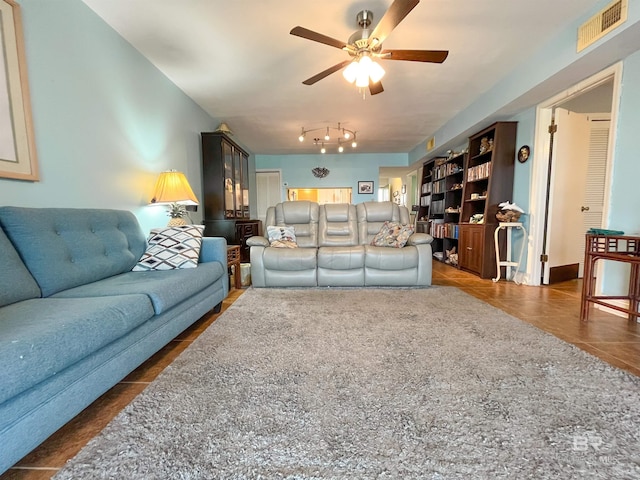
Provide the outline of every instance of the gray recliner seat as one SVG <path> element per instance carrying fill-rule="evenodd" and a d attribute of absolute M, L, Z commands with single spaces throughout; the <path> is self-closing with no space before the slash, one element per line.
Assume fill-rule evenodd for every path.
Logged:
<path fill-rule="evenodd" d="M 319 286 L 365 286 L 364 270 L 365 262 L 365 248 L 358 241 L 358 230 L 356 210 L 355 204 L 326 204 L 319 207 L 320 211 L 319 224 L 319 239 L 317 280 Z"/>
<path fill-rule="evenodd" d="M 391 202 L 364 202 L 356 206 L 357 210 L 359 241 L 365 248 L 365 286 L 426 286 L 431 285 L 432 275 L 432 254 L 431 243 L 433 239 L 430 235 L 422 233 L 413 233 L 404 248 L 379 247 L 370 245 L 375 235 L 379 232 L 385 221 L 390 221 L 408 225 L 410 221 L 408 209 Z"/>
<path fill-rule="evenodd" d="M 246 242 L 250 246 L 251 276 L 253 285 L 257 287 L 308 286 L 316 286 L 319 205 L 314 202 L 302 201 L 280 203 L 273 207 L 268 208 L 264 226 L 265 236 L 268 226 L 294 226 L 298 248 L 271 248 L 267 239 L 263 237 L 252 237 Z"/>

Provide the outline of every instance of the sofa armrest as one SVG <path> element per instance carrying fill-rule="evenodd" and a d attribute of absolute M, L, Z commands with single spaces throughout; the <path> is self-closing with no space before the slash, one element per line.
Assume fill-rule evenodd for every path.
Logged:
<path fill-rule="evenodd" d="M 199 263 L 202 263 L 218 261 L 226 268 L 227 262 L 227 242 L 225 238 L 221 237 L 203 237 L 202 245 L 200 254 Z"/>
<path fill-rule="evenodd" d="M 433 242 L 433 238 L 430 234 L 422 233 L 413 233 L 409 238 L 406 245 L 414 245 L 412 246 L 423 244 L 430 244 Z"/>
<path fill-rule="evenodd" d="M 246 241 L 247 246 L 251 247 L 252 246 L 258 246 L 267 247 L 270 245 L 268 239 L 264 237 L 260 236 L 251 236 L 253 237 L 249 237 Z"/>

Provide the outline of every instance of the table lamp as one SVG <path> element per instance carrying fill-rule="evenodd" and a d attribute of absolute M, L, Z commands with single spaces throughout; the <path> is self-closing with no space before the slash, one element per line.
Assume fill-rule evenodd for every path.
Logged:
<path fill-rule="evenodd" d="M 199 203 L 184 174 L 175 170 L 170 170 L 161 173 L 156 183 L 150 204 L 154 204 L 169 205 L 168 214 L 171 218 L 167 226 L 186 225 L 184 217 L 188 215 L 185 205 L 198 205 Z"/>

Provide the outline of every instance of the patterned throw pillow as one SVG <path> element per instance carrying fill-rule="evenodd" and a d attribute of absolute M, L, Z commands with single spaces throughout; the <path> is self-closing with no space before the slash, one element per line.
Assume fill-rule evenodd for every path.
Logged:
<path fill-rule="evenodd" d="M 293 226 L 267 226 L 267 233 L 270 244 L 271 247 L 280 248 L 296 248 L 298 247 L 295 234 L 295 230 Z"/>
<path fill-rule="evenodd" d="M 407 224 L 403 225 L 395 222 L 385 221 L 379 232 L 375 236 L 371 242 L 372 246 L 388 247 L 401 248 L 405 246 L 409 238 L 414 232 L 413 227 Z"/>
<path fill-rule="evenodd" d="M 193 268 L 197 268 L 202 241 L 204 225 L 181 225 L 157 229 L 152 229 L 148 241 L 148 247 L 132 271 L 167 270 Z"/>

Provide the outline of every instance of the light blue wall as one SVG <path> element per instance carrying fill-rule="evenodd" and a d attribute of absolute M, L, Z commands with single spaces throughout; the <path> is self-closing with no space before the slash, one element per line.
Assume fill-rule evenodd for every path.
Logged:
<path fill-rule="evenodd" d="M 450 148 L 455 148 L 471 134 L 498 120 L 518 120 L 517 147 L 526 144 L 532 148 L 535 131 L 535 106 L 619 61 L 623 61 L 623 77 L 620 100 L 620 109 L 616 133 L 610 212 L 606 227 L 625 231 L 630 234 L 640 234 L 640 211 L 636 185 L 640 176 L 640 163 L 638 159 L 637 133 L 640 122 L 640 36 L 640 1 L 629 1 L 627 22 L 580 53 L 576 53 L 576 31 L 586 18 L 606 5 L 609 0 L 603 0 L 592 11 L 567 27 L 531 57 L 522 59 L 522 63 L 514 66 L 513 71 L 470 106 L 440 128 L 435 134 L 436 148 L 425 157 L 426 139 L 409 153 L 409 162 L 413 164 L 443 153 Z M 513 198 L 527 213 L 530 209 L 529 200 L 534 159 L 522 165 L 516 162 Z M 604 289 L 607 294 L 619 294 L 627 289 L 628 270 L 623 266 L 610 266 L 605 270 Z M 529 227 L 531 219 L 526 214 L 523 218 L 525 227 Z M 518 251 L 520 238 L 513 247 Z M 526 261 L 520 270 L 525 271 Z"/>
<path fill-rule="evenodd" d="M 640 183 L 640 160 L 638 139 L 640 122 L 640 51 L 628 57 L 624 62 L 622 78 L 622 90 L 620 98 L 620 105 L 612 177 L 610 209 L 606 227 L 640 235 L 640 195 L 637 188 Z M 629 266 L 613 263 L 606 265 L 604 280 L 604 293 L 612 295 L 625 293 L 628 288 Z"/>
<path fill-rule="evenodd" d="M 146 207 L 159 172 L 172 168 L 184 171 L 196 195 L 201 199 L 200 132 L 212 130 L 217 123 L 97 16 L 81 0 L 20 0 L 23 21 L 36 144 L 41 181 L 33 183 L 0 178 L 0 205 L 119 208 L 133 211 L 138 217 L 144 230 L 167 224 L 165 207 Z M 193 215 L 195 221 L 200 222 L 199 212 Z"/>
<path fill-rule="evenodd" d="M 523 164 L 515 160 L 513 193 L 511 201 L 514 202 L 526 212 L 530 212 L 530 200 L 532 169 L 533 161 L 529 160 Z M 518 122 L 516 141 L 516 149 L 524 145 L 528 145 L 531 150 L 530 159 L 533 154 L 534 135 L 535 127 L 535 108 L 530 108 L 511 118 L 508 120 Z M 527 241 L 521 230 L 514 230 L 513 235 L 513 252 L 520 252 L 523 242 Z M 524 214 L 520 219 L 526 231 L 530 232 L 530 224 L 531 220 L 529 214 Z M 519 271 L 526 272 L 527 263 L 526 246 L 520 265 Z"/>
<path fill-rule="evenodd" d="M 288 188 L 352 188 L 352 203 L 356 204 L 366 201 L 377 200 L 377 195 L 361 195 L 357 193 L 358 181 L 374 181 L 374 190 L 378 190 L 379 166 L 408 166 L 408 154 L 395 154 L 333 154 L 301 155 L 256 155 L 256 170 L 280 170 L 282 174 L 282 182 L 288 184 Z M 312 169 L 316 167 L 324 167 L 329 169 L 330 173 L 326 178 L 316 178 L 312 173 Z M 283 189 L 282 199 L 286 198 L 285 187 Z"/>

